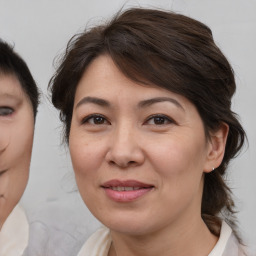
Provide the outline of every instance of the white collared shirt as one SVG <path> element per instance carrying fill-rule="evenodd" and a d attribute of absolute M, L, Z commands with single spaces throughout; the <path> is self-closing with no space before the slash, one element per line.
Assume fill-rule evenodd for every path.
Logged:
<path fill-rule="evenodd" d="M 0 256 L 21 256 L 26 248 L 28 243 L 29 233 L 29 227 L 28 223 L 27 218 L 24 211 L 21 207 L 17 205 L 13 210 L 4 223 L 0 232 Z"/>
<path fill-rule="evenodd" d="M 78 254 L 78 256 L 107 256 L 111 244 L 111 240 L 110 231 L 106 227 L 102 227 L 93 234 L 85 243 Z M 244 256 L 242 249 L 234 235 L 231 228 L 229 227 L 227 223 L 223 221 L 222 224 L 220 236 L 218 242 L 208 256 Z"/>
<path fill-rule="evenodd" d="M 224 220 L 222 223 L 220 236 L 219 239 L 217 243 L 211 252 L 208 256 L 233 256 L 245 256 L 243 246 L 239 245 L 239 244 L 235 236 L 232 231 L 232 230 Z"/>

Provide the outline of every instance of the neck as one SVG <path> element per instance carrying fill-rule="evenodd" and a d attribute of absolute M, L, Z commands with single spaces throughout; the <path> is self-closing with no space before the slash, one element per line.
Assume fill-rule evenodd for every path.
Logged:
<path fill-rule="evenodd" d="M 156 232 L 152 232 L 151 234 L 136 236 L 121 234 L 117 232 L 111 231 L 112 243 L 108 256 L 152 256 L 156 255 L 167 256 L 183 256 L 187 255 L 194 256 L 208 255 L 215 245 L 218 238 L 211 234 L 209 230 L 201 218 L 196 220 L 191 219 L 189 224 L 174 225 L 166 227 Z"/>

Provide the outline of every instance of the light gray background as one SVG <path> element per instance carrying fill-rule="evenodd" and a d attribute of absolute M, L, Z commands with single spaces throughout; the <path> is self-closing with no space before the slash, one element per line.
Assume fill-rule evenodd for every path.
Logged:
<path fill-rule="evenodd" d="M 87 25 L 96 24 L 109 17 L 125 4 L 125 8 L 137 5 L 171 9 L 195 18 L 209 25 L 212 30 L 216 42 L 230 61 L 235 71 L 238 88 L 233 101 L 233 109 L 240 115 L 242 124 L 247 132 L 249 141 L 249 149 L 245 149 L 241 155 L 231 163 L 228 179 L 233 190 L 239 211 L 238 215 L 241 231 L 246 241 L 252 244 L 256 244 L 256 189 L 255 185 L 256 181 L 256 105 L 255 101 L 256 93 L 256 0 L 250 0 L 154 0 L 135 1 L 111 0 L 79 0 L 75 1 L 67 0 L 46 0 L 42 1 L 16 0 L 0 0 L 0 37 L 11 43 L 15 43 L 15 48 L 27 62 L 35 79 L 42 91 L 41 105 L 37 119 L 34 146 L 29 183 L 21 201 L 30 216 L 39 211 L 49 204 L 59 205 L 61 209 L 72 208 L 74 214 L 71 220 L 80 225 L 82 220 L 89 234 L 99 225 L 90 214 L 76 191 L 74 178 L 67 148 L 60 145 L 61 139 L 61 125 L 58 119 L 58 114 L 51 105 L 47 97 L 47 84 L 54 70 L 53 65 L 53 59 L 64 50 L 67 42 L 71 36 L 80 31 Z M 69 223 L 69 218 L 61 221 Z M 52 218 L 46 214 L 45 218 Z"/>

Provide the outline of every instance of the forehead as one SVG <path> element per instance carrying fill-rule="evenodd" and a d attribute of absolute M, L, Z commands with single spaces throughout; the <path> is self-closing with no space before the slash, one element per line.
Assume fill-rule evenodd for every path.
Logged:
<path fill-rule="evenodd" d="M 24 93 L 24 92 L 19 81 L 16 77 L 15 75 L 9 74 L 0 74 L 0 97 L 20 97 L 25 96 Z"/>
<path fill-rule="evenodd" d="M 114 94 L 118 94 L 119 96 L 122 94 L 129 94 L 129 99 L 131 100 L 140 97 L 144 98 L 147 97 L 160 97 L 164 95 L 172 96 L 183 101 L 189 101 L 183 96 L 175 93 L 167 89 L 151 83 L 146 81 L 146 78 L 144 83 L 135 81 L 125 75 L 116 65 L 112 59 L 109 55 L 100 55 L 91 62 L 86 69 L 83 74 L 80 80 L 76 89 L 75 100 L 76 101 L 78 100 L 86 94 L 90 96 L 96 95 L 105 98 Z"/>
<path fill-rule="evenodd" d="M 91 91 L 101 91 L 103 95 L 110 89 L 112 89 L 116 86 L 117 87 L 121 87 L 125 85 L 133 87 L 141 87 L 140 89 L 142 90 L 146 88 L 150 88 L 161 89 L 161 87 L 148 83 L 140 83 L 125 75 L 117 66 L 109 55 L 104 54 L 95 58 L 87 67 L 83 73 L 81 78 L 77 85 L 77 89 L 81 89 L 82 86 L 87 91 L 93 90 Z"/>

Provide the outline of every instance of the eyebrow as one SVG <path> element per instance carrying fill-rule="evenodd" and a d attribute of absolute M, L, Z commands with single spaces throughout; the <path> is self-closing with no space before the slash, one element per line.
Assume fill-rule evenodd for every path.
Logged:
<path fill-rule="evenodd" d="M 91 103 L 101 106 L 106 107 L 110 107 L 110 103 L 107 101 L 106 100 L 95 97 L 85 97 L 79 101 L 76 106 L 76 108 L 77 108 L 82 105 L 84 104 Z"/>
<path fill-rule="evenodd" d="M 177 107 L 182 109 L 184 112 L 185 110 L 181 104 L 176 100 L 172 98 L 168 97 L 155 97 L 157 98 L 153 98 L 145 100 L 144 100 L 138 103 L 138 107 L 141 108 L 147 107 L 157 103 L 164 102 L 170 102 L 177 106 Z M 77 108 L 82 105 L 85 104 L 91 103 L 104 107 L 110 107 L 110 103 L 107 101 L 103 99 L 95 97 L 93 97 L 87 96 L 89 97 L 85 97 L 78 102 L 75 108 Z"/>
<path fill-rule="evenodd" d="M 177 107 L 182 109 L 184 112 L 185 110 L 181 104 L 176 100 L 172 98 L 168 97 L 155 97 L 157 98 L 153 98 L 141 101 L 138 105 L 140 107 L 147 107 L 157 103 L 164 102 L 170 102 L 177 106 Z"/>
<path fill-rule="evenodd" d="M 14 94 L 6 93 L 5 91 L 4 93 L 0 92 L 0 98 L 3 99 L 7 99 L 20 100 L 20 97 L 18 95 Z"/>

